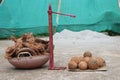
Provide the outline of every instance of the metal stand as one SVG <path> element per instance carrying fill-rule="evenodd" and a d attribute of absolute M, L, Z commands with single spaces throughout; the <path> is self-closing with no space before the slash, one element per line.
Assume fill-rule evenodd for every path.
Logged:
<path fill-rule="evenodd" d="M 50 57 L 49 66 L 49 70 L 63 70 L 67 68 L 65 67 L 55 67 L 54 65 L 54 61 L 53 48 L 53 38 L 52 25 L 52 13 L 63 15 L 73 17 L 74 19 L 75 16 L 70 14 L 66 14 L 57 12 L 52 12 L 52 8 L 50 4 L 48 9 L 48 13 L 49 27 L 49 37 L 50 45 L 49 43 L 50 51 Z"/>

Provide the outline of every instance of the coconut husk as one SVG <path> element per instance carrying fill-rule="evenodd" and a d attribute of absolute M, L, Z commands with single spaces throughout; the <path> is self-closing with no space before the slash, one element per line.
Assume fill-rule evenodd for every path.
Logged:
<path fill-rule="evenodd" d="M 49 41 L 43 40 L 39 38 L 35 38 L 32 33 L 28 33 L 30 34 L 24 34 L 19 38 L 17 38 L 13 36 L 11 38 L 12 41 L 14 41 L 14 45 L 7 48 L 6 51 L 5 58 L 8 58 L 6 59 L 10 58 L 17 57 L 20 52 L 22 51 L 22 52 L 26 51 L 31 53 L 32 56 L 39 55 L 45 55 L 43 54 L 48 55 L 49 53 Z"/>

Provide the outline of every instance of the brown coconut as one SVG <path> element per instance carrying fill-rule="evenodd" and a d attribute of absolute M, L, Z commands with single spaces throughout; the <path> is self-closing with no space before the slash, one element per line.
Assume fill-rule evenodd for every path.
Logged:
<path fill-rule="evenodd" d="M 85 57 L 92 57 L 92 53 L 89 51 L 85 51 L 83 55 Z"/>
<path fill-rule="evenodd" d="M 86 63 L 88 64 L 88 63 L 91 58 L 92 57 L 85 57 L 83 58 Z"/>
<path fill-rule="evenodd" d="M 75 56 L 71 58 L 71 61 L 73 61 L 77 63 L 78 65 L 79 63 L 79 57 Z"/>
<path fill-rule="evenodd" d="M 85 61 L 81 61 L 78 65 L 78 68 L 81 70 L 87 70 L 87 66 L 88 67 L 86 62 Z"/>
<path fill-rule="evenodd" d="M 81 56 L 79 56 L 79 63 L 82 61 L 84 61 L 84 58 Z"/>
<path fill-rule="evenodd" d="M 102 67 L 106 65 L 105 60 L 104 59 L 100 57 L 96 57 L 97 62 L 100 68 L 101 67 Z"/>
<path fill-rule="evenodd" d="M 73 61 L 70 61 L 68 64 L 68 69 L 76 69 L 77 67 L 77 63 Z"/>
<path fill-rule="evenodd" d="M 91 58 L 88 63 L 88 68 L 92 70 L 98 69 L 99 67 L 97 60 L 98 59 L 92 58 Z"/>

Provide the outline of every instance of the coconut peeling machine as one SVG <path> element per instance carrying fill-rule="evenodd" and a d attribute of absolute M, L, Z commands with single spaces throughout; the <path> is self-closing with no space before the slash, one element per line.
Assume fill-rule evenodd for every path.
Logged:
<path fill-rule="evenodd" d="M 76 16 L 71 14 L 67 14 L 58 12 L 53 12 L 52 9 L 51 5 L 49 5 L 48 12 L 49 28 L 49 37 L 50 45 L 49 43 L 50 47 L 50 56 L 49 61 L 50 59 L 49 64 L 49 70 L 63 70 L 67 68 L 65 67 L 55 67 L 54 64 L 54 59 L 53 46 L 53 37 L 52 24 L 52 15 L 53 13 L 56 14 L 67 16 L 69 16 L 73 18 L 77 17 Z"/>

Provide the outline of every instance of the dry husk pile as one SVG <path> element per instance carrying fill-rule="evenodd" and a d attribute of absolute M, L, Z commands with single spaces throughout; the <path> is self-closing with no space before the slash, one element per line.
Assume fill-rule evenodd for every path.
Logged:
<path fill-rule="evenodd" d="M 75 70 L 75 69 L 86 70 L 95 70 L 100 68 L 106 66 L 106 63 L 104 59 L 100 57 L 93 57 L 91 52 L 89 51 L 85 51 L 83 55 L 84 56 L 75 56 L 71 58 L 68 64 L 68 69 Z"/>
<path fill-rule="evenodd" d="M 14 41 L 14 45 L 7 48 L 6 51 L 5 58 L 9 59 L 12 58 L 17 57 L 19 53 L 24 52 L 29 52 L 32 56 L 41 55 L 49 55 L 49 41 L 46 41 L 39 38 L 35 38 L 32 33 L 28 33 L 30 34 L 24 34 L 19 38 L 17 39 L 16 37 L 12 37 L 10 38 Z M 27 55 L 21 55 L 24 56 L 30 56 L 26 54 Z"/>

